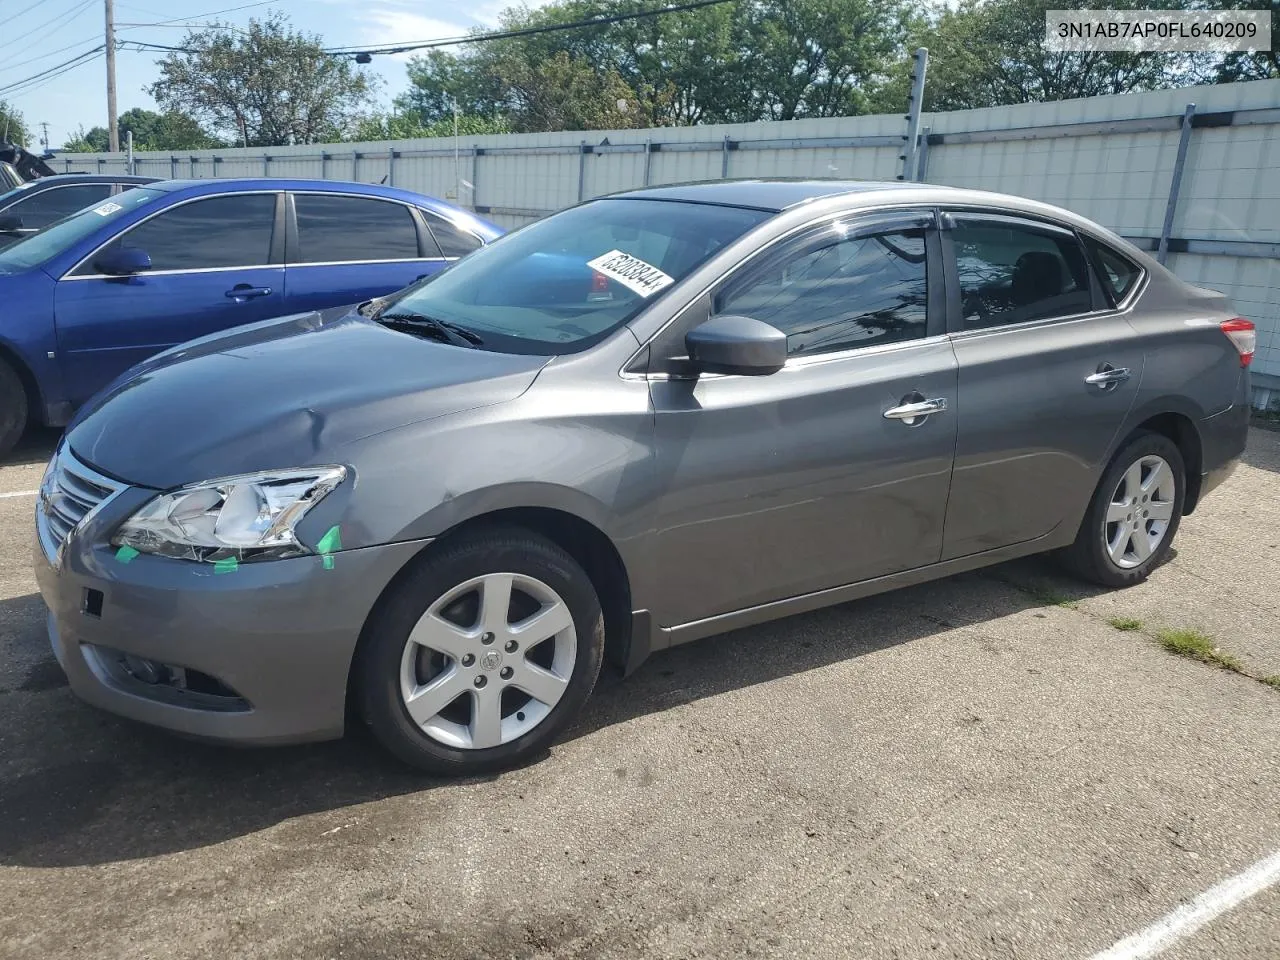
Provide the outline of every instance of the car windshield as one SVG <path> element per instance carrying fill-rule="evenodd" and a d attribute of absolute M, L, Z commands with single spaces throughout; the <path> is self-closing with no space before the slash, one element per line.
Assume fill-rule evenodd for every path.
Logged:
<path fill-rule="evenodd" d="M 106 224 L 125 216 L 131 211 L 164 195 L 163 191 L 139 188 L 126 191 L 108 200 L 99 202 L 53 224 L 41 231 L 0 250 L 0 273 L 23 270 L 40 265 L 96 231 Z"/>
<path fill-rule="evenodd" d="M 717 251 L 772 215 L 768 212 L 719 205 L 635 199 L 605 199 L 587 203 L 525 226 L 491 245 L 471 253 L 446 270 L 388 300 L 379 313 L 387 317 L 414 314 L 458 326 L 478 336 L 482 349 L 525 354 L 552 355 L 577 352 L 599 342 L 654 301 Z"/>

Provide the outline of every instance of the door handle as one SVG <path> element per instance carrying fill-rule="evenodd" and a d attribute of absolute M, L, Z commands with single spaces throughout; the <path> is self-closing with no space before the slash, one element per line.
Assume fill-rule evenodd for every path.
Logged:
<path fill-rule="evenodd" d="M 268 287 L 254 287 L 247 284 L 238 284 L 230 290 L 226 291 L 225 296 L 238 302 L 245 302 L 251 299 L 272 295 L 272 288 Z"/>
<path fill-rule="evenodd" d="M 1086 377 L 1084 382 L 1089 385 L 1107 387 L 1116 385 L 1129 379 L 1131 375 L 1129 368 L 1116 368 L 1107 363 L 1102 363 L 1096 372 Z"/>
<path fill-rule="evenodd" d="M 893 419 L 900 420 L 907 425 L 914 425 L 918 420 L 933 414 L 944 412 L 948 406 L 946 398 L 935 398 L 902 404 L 884 411 L 883 416 L 887 419 Z"/>

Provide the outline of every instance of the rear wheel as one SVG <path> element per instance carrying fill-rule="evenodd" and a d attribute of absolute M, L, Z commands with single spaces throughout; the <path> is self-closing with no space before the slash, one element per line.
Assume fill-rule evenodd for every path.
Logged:
<path fill-rule="evenodd" d="M 595 684 L 601 666 L 604 643 L 603 617 L 590 579 L 572 557 L 551 542 L 524 531 L 508 530 L 467 537 L 426 556 L 398 585 L 369 622 L 356 669 L 364 714 L 379 741 L 402 760 L 434 774 L 463 775 L 509 767 L 545 748 L 582 707 Z"/>
<path fill-rule="evenodd" d="M 1163 435 L 1143 431 L 1128 441 L 1116 455 L 1097 488 L 1074 544 L 1063 555 L 1070 569 L 1083 578 L 1110 587 L 1125 587 L 1142 581 L 1165 560 L 1180 523 L 1185 493 L 1185 466 L 1177 445 Z"/>
<path fill-rule="evenodd" d="M 22 383 L 16 372 L 4 361 L 0 359 L 0 457 L 7 455 L 20 439 L 26 427 L 29 413 L 26 393 Z"/>

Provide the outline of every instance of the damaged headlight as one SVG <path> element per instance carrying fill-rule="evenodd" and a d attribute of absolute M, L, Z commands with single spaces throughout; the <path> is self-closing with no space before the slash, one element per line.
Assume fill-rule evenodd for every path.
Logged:
<path fill-rule="evenodd" d="M 144 505 L 118 529 L 111 541 L 113 546 L 166 557 L 201 562 L 237 561 L 242 562 L 293 557 L 312 553 L 295 537 L 295 527 L 314 505 L 343 481 L 347 471 L 340 465 L 273 471 L 201 482 L 161 495 Z"/>

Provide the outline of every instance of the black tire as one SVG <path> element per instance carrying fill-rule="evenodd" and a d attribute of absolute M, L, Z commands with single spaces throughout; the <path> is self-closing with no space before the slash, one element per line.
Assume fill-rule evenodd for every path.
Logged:
<path fill-rule="evenodd" d="M 4 361 L 0 359 L 0 457 L 6 456 L 14 447 L 25 431 L 29 415 L 26 391 L 17 373 Z"/>
<path fill-rule="evenodd" d="M 357 657 L 355 692 L 360 698 L 361 713 L 380 743 L 401 760 L 428 773 L 455 777 L 486 773 L 518 765 L 546 749 L 584 705 L 596 683 L 604 657 L 604 625 L 600 603 L 588 575 L 570 555 L 555 544 L 531 532 L 516 528 L 501 528 L 459 537 L 416 561 L 372 614 L 363 632 Z M 576 656 L 566 689 L 547 715 L 534 728 L 502 745 L 483 749 L 458 748 L 432 738 L 412 719 L 402 697 L 400 681 L 402 659 L 411 632 L 428 609 L 446 594 L 473 578 L 502 571 L 532 577 L 553 590 L 569 609 L 576 636 Z"/>
<path fill-rule="evenodd" d="M 1164 435 L 1143 431 L 1133 435 L 1116 454 L 1098 484 L 1074 543 L 1062 553 L 1062 560 L 1070 571 L 1081 578 L 1107 587 L 1122 588 L 1142 582 L 1165 560 L 1180 526 L 1186 487 L 1184 460 L 1176 444 Z M 1171 516 L 1157 547 L 1142 561 L 1133 566 L 1120 566 L 1110 555 L 1104 523 L 1107 512 L 1125 474 L 1136 463 L 1148 456 L 1159 456 L 1170 466 L 1174 482 Z"/>

